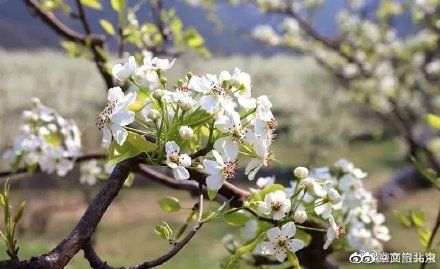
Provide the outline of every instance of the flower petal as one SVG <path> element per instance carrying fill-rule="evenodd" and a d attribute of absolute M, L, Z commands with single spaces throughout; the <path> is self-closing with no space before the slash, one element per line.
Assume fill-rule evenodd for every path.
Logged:
<path fill-rule="evenodd" d="M 189 173 L 186 168 L 185 168 L 181 166 L 178 166 L 172 170 L 173 175 L 176 180 L 185 180 L 189 179 L 190 176 Z"/>
<path fill-rule="evenodd" d="M 219 175 L 221 174 L 216 174 L 214 175 L 208 176 L 206 179 L 207 188 L 211 190 L 219 190 L 222 186 L 224 182 L 224 179 Z"/>
<path fill-rule="evenodd" d="M 279 227 L 274 227 L 266 231 L 267 236 L 269 240 L 273 242 L 277 241 L 277 240 L 281 235 L 281 231 Z"/>
<path fill-rule="evenodd" d="M 287 246 L 290 251 L 295 252 L 303 248 L 304 248 L 304 242 L 298 239 L 291 239 L 290 241 L 289 239 Z"/>

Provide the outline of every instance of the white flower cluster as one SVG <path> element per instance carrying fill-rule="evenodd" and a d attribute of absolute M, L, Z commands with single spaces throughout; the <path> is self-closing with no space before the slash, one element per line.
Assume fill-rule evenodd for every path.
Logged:
<path fill-rule="evenodd" d="M 336 221 L 344 225 L 347 230 L 347 242 L 353 248 L 358 250 L 369 251 L 374 250 L 378 251 L 382 250 L 382 243 L 390 240 L 389 230 L 384 224 L 385 216 L 377 211 L 377 202 L 370 191 L 366 190 L 362 181 L 367 175 L 347 160 L 341 159 L 335 163 L 333 167 L 324 167 L 316 169 L 312 172 L 312 176 L 330 183 L 341 195 L 342 204 L 338 212 L 334 214 Z"/>
<path fill-rule="evenodd" d="M 102 179 L 104 178 L 112 172 L 115 166 L 116 165 L 110 165 L 106 164 L 103 168 L 99 163 L 97 159 L 91 159 L 91 160 L 81 163 L 80 168 L 81 175 L 79 180 L 81 184 L 87 184 L 91 186 L 96 184 L 98 179 Z"/>
<path fill-rule="evenodd" d="M 32 104 L 32 109 L 24 111 L 22 116 L 24 123 L 20 126 L 19 133 L 15 139 L 12 149 L 6 151 L 3 156 L 11 164 L 13 168 L 17 168 L 23 165 L 29 169 L 39 168 L 43 171 L 49 173 L 56 172 L 60 176 L 64 176 L 73 168 L 74 162 L 81 150 L 81 143 L 79 129 L 73 120 L 66 120 L 53 109 L 42 104 L 39 99 L 34 98 Z"/>
<path fill-rule="evenodd" d="M 146 57 L 142 66 L 138 67 L 133 56 L 124 64 L 116 64 L 112 71 L 114 77 L 121 81 L 129 80 L 138 86 L 138 90 L 124 94 L 120 87 L 109 89 L 108 105 L 101 113 L 98 119 L 98 127 L 104 131 L 104 141 L 107 145 L 112 135 L 119 145 L 123 145 L 130 129 L 129 125 L 137 121 L 146 129 L 141 132 L 150 133 L 160 140 L 165 137 L 166 141 L 159 142 L 165 152 L 165 164 L 172 169 L 174 177 L 179 180 L 189 179 L 188 167 L 192 165 L 190 154 L 181 153 L 185 145 L 196 143 L 201 134 L 202 126 L 208 128 L 209 138 L 206 146 L 211 148 L 210 159 L 204 159 L 202 163 L 204 172 L 208 175 L 207 180 L 207 187 L 212 190 L 218 190 L 226 180 L 234 177 L 239 151 L 251 158 L 244 173 L 252 180 L 262 166 L 267 166 L 269 161 L 273 158 L 270 148 L 274 134 L 276 122 L 271 110 L 272 105 L 267 96 L 252 97 L 250 75 L 237 68 L 231 73 L 224 71 L 217 75 L 207 74 L 202 76 L 188 75 L 174 86 L 174 90 L 166 90 L 166 79 L 163 75 L 165 71 L 171 68 L 175 62 L 164 59 Z M 137 81 L 152 74 L 156 75 L 161 84 L 161 88 L 155 89 L 140 85 Z M 198 125 L 188 120 L 198 115 L 205 115 L 209 122 L 204 121 Z M 133 104 L 140 102 L 142 107 L 137 118 L 132 108 Z M 142 100 L 139 95 L 148 95 Z"/>
<path fill-rule="evenodd" d="M 299 225 L 305 223 L 308 219 L 316 221 L 318 218 L 329 224 L 326 233 L 326 241 L 322 248 L 327 249 L 335 239 L 343 239 L 345 233 L 347 247 L 363 251 L 382 250 L 382 243 L 390 239 L 389 230 L 384 224 L 385 216 L 377 211 L 377 203 L 372 194 L 364 188 L 362 180 L 368 175 L 345 159 L 341 159 L 332 166 L 314 169 L 310 174 L 306 167 L 298 167 L 294 170 L 295 180 L 290 182 L 290 187 L 266 193 L 262 200 L 257 202 L 257 212 L 265 217 L 269 217 L 276 221 L 287 224 L 280 228 L 276 227 L 266 231 L 269 242 L 264 242 L 255 250 L 255 254 L 266 255 L 274 255 L 277 260 L 283 262 L 288 251 L 294 252 L 303 247 L 305 242 L 293 238 L 295 231 L 295 224 Z M 259 225 L 257 220 L 251 219 L 245 225 L 242 232 L 244 239 L 248 240 L 256 237 Z M 266 177 L 257 179 L 258 189 L 250 189 L 255 193 L 269 188 L 275 183 L 273 177 Z"/>

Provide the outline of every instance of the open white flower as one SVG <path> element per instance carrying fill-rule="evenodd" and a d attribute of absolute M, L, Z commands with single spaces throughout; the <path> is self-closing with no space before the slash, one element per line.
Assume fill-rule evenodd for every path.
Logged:
<path fill-rule="evenodd" d="M 345 229 L 341 226 L 336 224 L 334 219 L 331 215 L 328 217 L 329 221 L 329 227 L 327 231 L 327 239 L 323 247 L 325 249 L 327 249 L 333 241 L 335 238 L 340 239 L 342 238 L 344 233 L 345 233 Z"/>
<path fill-rule="evenodd" d="M 102 168 L 98 165 L 98 163 L 96 159 L 94 159 L 81 164 L 80 168 L 81 176 L 79 180 L 81 184 L 85 184 L 92 185 L 96 184 L 97 180 L 97 179 L 102 172 Z"/>
<path fill-rule="evenodd" d="M 340 195 L 337 190 L 336 191 L 333 187 L 332 188 L 330 183 L 328 183 L 324 185 L 323 190 L 323 194 L 321 198 L 320 198 L 315 201 L 315 209 L 314 209 L 317 215 L 320 215 L 325 219 L 329 218 L 333 211 L 333 209 L 337 210 L 341 209 L 342 205 L 342 200 Z"/>
<path fill-rule="evenodd" d="M 222 72 L 219 77 L 212 75 L 208 74 L 202 77 L 193 76 L 190 81 L 188 87 L 192 90 L 203 94 L 199 101 L 199 103 L 202 109 L 211 114 L 217 113 L 221 110 L 232 111 L 234 106 L 234 103 L 228 93 L 227 89 L 225 89 L 223 85 L 223 81 L 228 80 L 230 77 L 229 73 L 225 72 Z"/>
<path fill-rule="evenodd" d="M 272 106 L 272 104 L 269 99 L 266 95 L 261 95 L 263 96 L 259 96 L 256 101 L 256 115 L 257 119 L 260 119 L 266 122 L 268 122 L 275 118 L 274 117 L 271 110 Z"/>
<path fill-rule="evenodd" d="M 261 177 L 257 179 L 256 184 L 258 188 L 262 189 L 266 187 L 267 186 L 271 185 L 275 183 L 275 176 L 269 176 L 267 177 Z"/>
<path fill-rule="evenodd" d="M 268 166 L 269 162 L 273 159 L 273 155 L 271 151 L 269 151 L 269 148 L 271 144 L 271 140 L 264 141 L 257 138 L 255 138 L 251 145 L 252 145 L 255 151 L 256 155 L 249 162 L 245 169 L 245 174 L 248 175 L 249 180 L 253 180 L 255 176 L 258 172 L 263 166 Z"/>
<path fill-rule="evenodd" d="M 166 163 L 172 170 L 173 175 L 176 180 L 184 180 L 188 179 L 190 175 L 186 167 L 189 167 L 191 164 L 191 158 L 186 154 L 180 154 L 180 147 L 173 141 L 168 141 L 165 146 L 166 156 Z"/>
<path fill-rule="evenodd" d="M 274 255 L 279 262 L 282 262 L 286 259 L 288 251 L 294 253 L 300 249 L 304 248 L 304 242 L 298 239 L 293 238 L 296 232 L 296 228 L 294 222 L 289 222 L 285 224 L 280 228 L 278 227 L 270 228 L 266 233 L 269 240 L 270 241 L 261 243 L 261 249 L 263 254 L 268 255 Z"/>
<path fill-rule="evenodd" d="M 127 111 L 127 106 L 136 100 L 136 93 L 127 93 L 125 96 L 120 87 L 115 87 L 108 90 L 108 105 L 104 109 L 99 115 L 97 125 L 100 130 L 103 130 L 103 146 L 110 146 L 112 135 L 116 141 L 121 146 L 125 141 L 128 135 L 128 131 L 123 127 L 128 125 L 134 121 L 134 117 L 135 113 L 131 111 Z"/>
<path fill-rule="evenodd" d="M 112 75 L 117 79 L 120 81 L 123 81 L 130 77 L 130 76 L 135 74 L 137 70 L 137 65 L 134 57 L 130 55 L 127 62 L 123 64 L 118 63 L 113 66 L 112 71 Z"/>
<path fill-rule="evenodd" d="M 285 192 L 281 190 L 276 190 L 275 192 L 267 193 L 264 199 L 264 202 L 260 202 L 258 206 L 258 210 L 261 214 L 272 215 L 273 220 L 279 220 L 285 217 L 291 208 L 291 201 L 287 197 Z"/>
<path fill-rule="evenodd" d="M 204 169 L 202 170 L 209 176 L 206 178 L 206 182 L 208 189 L 213 190 L 217 190 L 221 188 L 223 184 L 227 179 L 234 178 L 235 174 L 235 170 L 237 165 L 236 161 L 238 154 L 238 149 L 236 149 L 234 145 L 232 145 L 230 140 L 222 139 L 218 139 L 214 145 L 214 149 L 212 153 L 215 159 L 215 161 L 205 159 L 203 162 Z"/>
<path fill-rule="evenodd" d="M 162 59 L 155 57 L 151 59 L 151 58 L 146 57 L 145 59 L 144 57 L 144 65 L 147 70 L 169 70 L 174 64 L 176 60 L 177 59 L 173 59 L 171 62 L 167 59 Z"/>
<path fill-rule="evenodd" d="M 63 150 L 60 146 L 55 148 L 47 144 L 42 147 L 43 153 L 41 156 L 39 163 L 41 168 L 41 170 L 45 171 L 49 173 L 56 171 L 58 176 L 65 176 L 69 171 L 73 169 L 73 165 L 74 165 L 73 161 L 63 157 Z"/>

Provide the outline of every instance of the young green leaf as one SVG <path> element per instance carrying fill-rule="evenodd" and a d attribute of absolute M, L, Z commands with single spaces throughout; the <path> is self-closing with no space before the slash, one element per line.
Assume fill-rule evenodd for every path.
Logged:
<path fill-rule="evenodd" d="M 129 131 L 126 142 L 121 146 L 115 141 L 112 142 L 110 147 L 109 158 L 108 163 L 111 165 L 116 164 L 128 158 L 133 157 L 142 152 L 150 152 L 156 149 L 157 145 L 153 143 L 148 141 L 141 135 Z"/>
<path fill-rule="evenodd" d="M 425 215 L 423 211 L 421 210 L 412 210 L 410 214 L 411 219 L 414 224 L 418 227 L 423 227 L 425 223 Z"/>
<path fill-rule="evenodd" d="M 99 22 L 102 28 L 110 35 L 115 35 L 115 30 L 112 24 L 108 21 L 104 19 L 100 19 Z"/>
<path fill-rule="evenodd" d="M 228 224 L 236 227 L 240 227 L 245 225 L 251 218 L 248 213 L 245 212 L 247 211 L 241 210 L 228 214 L 224 215 L 224 221 Z"/>
<path fill-rule="evenodd" d="M 98 9 L 98 10 L 102 9 L 102 6 L 99 0 L 82 0 L 79 2 L 85 6 L 86 6 L 93 9 Z"/>
<path fill-rule="evenodd" d="M 426 117 L 426 119 L 429 125 L 434 128 L 436 129 L 440 129 L 440 116 L 439 116 L 432 114 L 428 114 Z"/>
<path fill-rule="evenodd" d="M 134 173 L 130 173 L 124 182 L 124 186 L 127 187 L 131 187 L 133 184 L 135 179 L 135 175 Z"/>
<path fill-rule="evenodd" d="M 172 237 L 172 230 L 168 224 L 164 221 L 163 220 L 163 224 L 155 227 L 155 233 L 159 236 L 165 239 L 170 240 Z"/>
<path fill-rule="evenodd" d="M 417 232 L 419 239 L 420 243 L 425 247 L 427 247 L 429 241 L 431 236 L 431 231 L 429 229 L 423 228 L 419 228 L 418 227 Z"/>
<path fill-rule="evenodd" d="M 257 246 L 259 243 L 263 241 L 266 237 L 266 233 L 262 233 L 253 241 L 247 245 L 243 246 L 236 250 L 235 254 L 231 256 L 229 261 L 226 267 L 224 268 L 230 268 L 234 263 L 237 260 L 242 256 L 247 253 L 249 253 L 253 251 Z"/>
<path fill-rule="evenodd" d="M 299 259 L 298 258 L 295 253 L 288 251 L 287 252 L 287 257 L 292 266 L 296 269 L 300 269 Z"/>
<path fill-rule="evenodd" d="M 401 211 L 396 211 L 398 210 L 394 211 L 394 214 L 404 226 L 408 228 L 412 226 L 412 222 L 409 215 Z"/>
<path fill-rule="evenodd" d="M 25 202 L 23 201 L 20 205 L 19 209 L 15 217 L 14 218 L 14 223 L 17 224 L 21 219 L 24 213 Z"/>
<path fill-rule="evenodd" d="M 215 190 L 211 190 L 209 189 L 207 190 L 208 194 L 208 198 L 211 200 L 215 199 L 216 195 L 217 195 L 217 191 Z"/>
<path fill-rule="evenodd" d="M 181 208 L 181 206 L 179 201 L 177 198 L 169 196 L 162 198 L 158 203 L 162 210 L 166 212 L 176 212 L 180 210 Z"/>
<path fill-rule="evenodd" d="M 124 9 L 126 2 L 125 0 L 111 0 L 111 5 L 114 10 L 119 13 Z"/>

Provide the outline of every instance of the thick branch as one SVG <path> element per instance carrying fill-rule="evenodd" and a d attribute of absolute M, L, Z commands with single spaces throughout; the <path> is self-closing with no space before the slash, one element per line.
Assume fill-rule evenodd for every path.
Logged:
<path fill-rule="evenodd" d="M 199 193 L 200 193 L 199 198 L 198 206 L 199 208 L 197 221 L 193 227 L 181 241 L 177 242 L 171 250 L 162 256 L 156 259 L 139 264 L 131 267 L 127 267 L 126 269 L 143 269 L 152 268 L 160 265 L 166 262 L 172 258 L 191 240 L 201 227 L 203 224 L 202 220 L 203 212 L 203 190 L 200 184 Z M 90 266 L 94 269 L 115 269 L 115 268 L 102 261 L 96 253 L 93 248 L 89 242 L 84 248 L 84 256 L 89 262 Z M 119 269 L 124 269 L 124 267 L 120 267 Z"/>
<path fill-rule="evenodd" d="M 101 189 L 94 198 L 84 214 L 70 234 L 50 252 L 41 256 L 22 261 L 13 260 L 0 262 L 0 269 L 60 269 L 65 267 L 73 256 L 88 243 L 102 217 L 119 192 L 129 174 L 140 161 L 143 156 L 138 156 L 133 158 L 125 160 L 117 165 L 110 176 Z"/>

